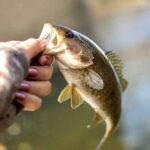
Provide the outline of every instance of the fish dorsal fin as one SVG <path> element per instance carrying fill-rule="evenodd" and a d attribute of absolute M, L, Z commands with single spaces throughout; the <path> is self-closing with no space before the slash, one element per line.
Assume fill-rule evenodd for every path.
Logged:
<path fill-rule="evenodd" d="M 103 81 L 100 75 L 96 72 L 91 69 L 85 69 L 84 72 L 84 77 L 85 81 L 88 85 L 94 89 L 99 90 L 103 89 L 104 85 Z"/>
<path fill-rule="evenodd" d="M 110 51 L 106 52 L 106 54 L 108 58 L 112 64 L 115 69 L 117 73 L 119 78 L 122 78 L 123 74 L 122 76 L 123 65 L 122 62 L 119 58 L 114 52 Z"/>
<path fill-rule="evenodd" d="M 123 78 L 123 64 L 119 57 L 113 52 L 112 51 L 108 51 L 107 53 L 106 51 L 106 55 L 112 64 L 120 80 L 120 81 L 122 88 L 123 92 L 125 90 L 128 84 L 128 82 L 124 79 Z"/>
<path fill-rule="evenodd" d="M 76 109 L 78 107 L 83 103 L 83 99 L 81 98 L 80 94 L 74 85 L 67 85 L 62 91 L 59 96 L 58 98 L 58 102 L 61 103 L 62 103 L 67 100 L 70 99 L 71 99 L 71 107 L 72 109 Z"/>
<path fill-rule="evenodd" d="M 92 124 L 87 125 L 87 128 L 90 128 L 99 123 L 103 121 L 102 117 L 101 117 L 96 111 L 92 122 L 90 123 Z"/>

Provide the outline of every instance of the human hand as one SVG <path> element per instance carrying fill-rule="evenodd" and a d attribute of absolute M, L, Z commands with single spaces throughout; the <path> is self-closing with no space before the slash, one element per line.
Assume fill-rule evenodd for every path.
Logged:
<path fill-rule="evenodd" d="M 24 111 L 33 111 L 37 109 L 41 106 L 42 102 L 42 97 L 47 96 L 51 91 L 51 84 L 49 81 L 52 75 L 52 66 L 50 66 L 52 62 L 52 57 L 48 56 L 39 56 L 39 55 L 45 48 L 47 44 L 47 40 L 43 39 L 29 39 L 27 40 L 22 42 L 20 41 L 14 41 L 6 42 L 5 44 L 19 48 L 27 57 L 27 58 L 31 65 L 28 71 L 28 75 L 21 85 L 19 91 L 16 92 L 16 96 L 15 100 L 20 103 L 24 106 Z"/>

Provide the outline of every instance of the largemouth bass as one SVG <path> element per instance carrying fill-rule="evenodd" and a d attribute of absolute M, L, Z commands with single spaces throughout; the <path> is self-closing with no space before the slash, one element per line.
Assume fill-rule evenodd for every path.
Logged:
<path fill-rule="evenodd" d="M 96 150 L 99 150 L 103 144 L 118 124 L 120 118 L 121 112 L 121 98 L 122 92 L 126 89 L 127 85 L 127 81 L 123 78 L 122 71 L 122 64 L 120 60 L 115 53 L 110 51 L 106 53 L 96 44 L 90 39 L 82 34 L 78 32 L 63 26 L 57 25 L 45 24 L 42 31 L 40 38 L 48 38 L 49 42 L 45 51 L 44 50 L 44 55 L 54 55 L 55 59 L 57 62 L 60 70 L 68 83 L 68 85 L 63 89 L 58 98 L 58 101 L 61 103 L 69 99 L 70 99 L 71 108 L 75 109 L 81 105 L 84 102 L 88 103 L 92 107 L 95 112 L 95 115 L 92 122 L 88 127 L 92 126 L 105 120 L 106 126 L 106 130 L 104 135 L 97 147 Z"/>

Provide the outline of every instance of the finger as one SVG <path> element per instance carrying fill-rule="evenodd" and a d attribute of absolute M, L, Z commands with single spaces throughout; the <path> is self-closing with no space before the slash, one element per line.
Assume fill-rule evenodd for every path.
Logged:
<path fill-rule="evenodd" d="M 40 97 L 44 97 L 49 95 L 51 91 L 51 83 L 48 81 L 24 81 L 21 85 L 19 90 L 22 91 L 24 91 L 37 96 Z"/>
<path fill-rule="evenodd" d="M 52 75 L 53 71 L 53 67 L 51 66 L 39 66 L 41 67 L 37 66 L 31 66 L 29 69 L 27 79 L 37 80 L 42 81 L 46 81 L 50 79 Z"/>
<path fill-rule="evenodd" d="M 30 60 L 41 52 L 43 51 L 41 50 L 44 50 L 47 44 L 47 40 L 45 39 L 37 39 L 31 38 L 27 40 L 22 42 L 15 47 L 17 47 L 21 49 L 27 56 L 28 59 Z"/>
<path fill-rule="evenodd" d="M 42 65 L 48 65 L 52 64 L 53 58 L 52 56 L 47 56 L 41 55 L 43 56 L 40 56 L 39 60 L 39 64 Z"/>
<path fill-rule="evenodd" d="M 24 92 L 17 92 L 16 95 L 16 101 L 23 105 L 24 107 L 24 109 L 22 110 L 27 111 L 34 111 L 40 108 L 42 103 L 42 99 L 41 98 L 31 94 Z"/>

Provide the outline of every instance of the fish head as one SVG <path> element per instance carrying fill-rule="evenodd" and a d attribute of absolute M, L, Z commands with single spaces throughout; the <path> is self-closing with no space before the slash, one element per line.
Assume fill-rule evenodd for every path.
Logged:
<path fill-rule="evenodd" d="M 87 43 L 82 40 L 81 39 L 79 35 L 74 31 L 70 29 L 63 26 L 47 24 L 45 27 L 45 33 L 49 33 L 47 37 L 48 37 L 49 42 L 47 48 L 44 53 L 46 54 L 50 54 L 54 55 L 57 61 L 67 67 L 73 69 L 78 69 L 85 68 L 93 64 L 93 60 L 92 62 L 93 57 L 92 52 L 90 49 L 90 48 Z M 47 31 L 46 29 L 47 27 Z"/>

